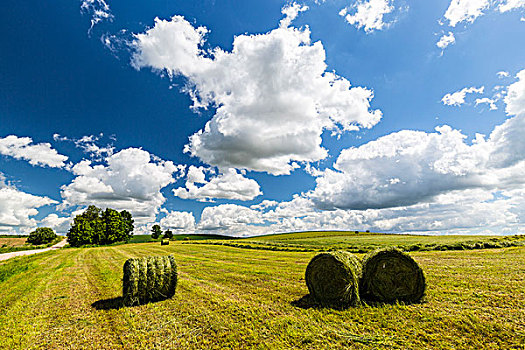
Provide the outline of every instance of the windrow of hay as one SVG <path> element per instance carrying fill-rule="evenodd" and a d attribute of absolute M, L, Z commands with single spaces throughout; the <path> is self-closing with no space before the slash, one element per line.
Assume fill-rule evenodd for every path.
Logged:
<path fill-rule="evenodd" d="M 177 267 L 174 256 L 163 256 L 136 258 L 127 259 L 123 267 L 123 303 L 128 306 L 146 303 L 150 301 L 157 301 L 172 297 L 174 295 L 177 283 Z"/>
<path fill-rule="evenodd" d="M 395 248 L 387 248 L 374 251 L 365 257 L 362 264 L 362 275 L 359 285 L 359 289 L 361 298 L 367 301 L 390 303 L 398 301 L 409 303 L 419 302 L 422 298 L 426 287 L 425 278 L 422 270 L 416 262 L 407 254 Z"/>
<path fill-rule="evenodd" d="M 359 304 L 360 300 L 358 290 L 358 282 L 360 274 L 361 265 L 357 257 L 350 253 L 342 251 L 328 252 L 318 254 L 311 260 L 306 269 L 305 278 L 307 286 L 311 296 L 321 303 L 331 305 L 354 306 Z"/>

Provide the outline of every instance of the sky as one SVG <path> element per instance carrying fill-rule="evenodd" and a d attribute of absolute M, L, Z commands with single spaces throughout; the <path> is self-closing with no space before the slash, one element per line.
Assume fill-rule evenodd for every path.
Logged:
<path fill-rule="evenodd" d="M 309 230 L 364 230 L 399 233 L 452 234 L 523 234 L 525 213 L 525 0 L 445 0 L 433 1 L 387 0 L 263 1 L 89 0 L 45 2 L 4 0 L 0 20 L 0 233 L 27 233 L 43 225 L 65 235 L 73 219 L 89 205 L 132 212 L 137 233 L 147 233 L 155 223 L 179 233 L 202 233 L 241 236 Z"/>

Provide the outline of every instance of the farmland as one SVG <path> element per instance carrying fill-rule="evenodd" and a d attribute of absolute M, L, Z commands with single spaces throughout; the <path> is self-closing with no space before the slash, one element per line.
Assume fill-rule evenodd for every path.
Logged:
<path fill-rule="evenodd" d="M 387 348 L 410 349 L 434 348 L 481 349 L 523 348 L 525 341 L 525 247 L 455 251 L 433 251 L 411 252 L 412 256 L 425 271 L 428 287 L 424 303 L 409 305 L 358 306 L 342 310 L 315 307 L 304 300 L 308 292 L 304 279 L 305 267 L 316 252 L 245 249 L 223 245 L 205 244 L 201 241 L 176 241 L 167 246 L 156 243 L 139 243 L 96 248 L 65 249 L 7 261 L 0 264 L 0 343 L 5 348 L 93 348 L 109 349 L 162 348 L 186 349 L 217 348 L 325 349 L 345 347 L 358 349 Z M 179 267 L 179 283 L 174 297 L 168 300 L 131 307 L 123 307 L 120 303 L 123 261 L 131 257 L 173 254 Z M 379 235 L 364 235 L 363 239 L 370 245 L 399 244 L 394 237 Z M 294 237 L 279 236 L 294 244 L 306 247 L 310 239 L 304 234 Z M 430 237 L 428 242 L 416 241 L 421 245 L 442 239 L 459 239 L 452 236 L 448 238 Z M 249 240 L 252 241 L 274 241 L 277 236 Z M 335 237 L 328 235 L 317 239 L 325 243 Z M 352 245 L 360 242 L 358 237 L 353 237 Z"/>

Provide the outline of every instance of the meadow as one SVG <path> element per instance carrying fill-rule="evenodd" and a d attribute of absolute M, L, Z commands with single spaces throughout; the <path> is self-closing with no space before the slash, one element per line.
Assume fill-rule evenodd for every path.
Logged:
<path fill-rule="evenodd" d="M 316 252 L 249 249 L 181 240 L 162 247 L 159 242 L 126 244 L 108 247 L 70 248 L 9 260 L 0 264 L 0 344 L 7 349 L 41 348 L 156 349 L 332 349 L 336 348 L 365 349 L 389 348 L 402 349 L 448 348 L 465 349 L 523 349 L 525 344 L 525 247 L 455 251 L 431 251 L 411 252 L 412 256 L 425 271 L 428 287 L 423 303 L 408 305 L 364 305 L 341 310 L 318 307 L 309 303 L 304 278 L 305 267 Z M 131 307 L 122 307 L 122 266 L 129 257 L 172 254 L 178 263 L 179 283 L 174 297 L 167 300 Z M 375 244 L 393 244 L 392 237 L 365 235 Z M 255 240 L 275 240 L 272 236 Z"/>

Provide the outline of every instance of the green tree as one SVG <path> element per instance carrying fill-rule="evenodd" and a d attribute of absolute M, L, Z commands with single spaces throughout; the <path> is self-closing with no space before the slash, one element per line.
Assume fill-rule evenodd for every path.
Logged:
<path fill-rule="evenodd" d="M 163 238 L 168 239 L 172 239 L 173 237 L 173 232 L 170 230 L 166 230 L 164 234 Z"/>
<path fill-rule="evenodd" d="M 27 240 L 27 243 L 29 243 L 33 245 L 37 245 L 46 244 L 52 242 L 55 238 L 56 240 L 57 236 L 54 231 L 50 228 L 46 227 L 41 227 L 34 230 L 36 231 L 31 232 Z"/>
<path fill-rule="evenodd" d="M 69 244 L 75 247 L 89 244 L 92 245 L 109 244 L 121 241 L 128 241 L 133 234 L 133 220 L 130 213 L 126 211 L 119 212 L 113 209 L 109 208 L 103 211 L 95 206 L 89 206 L 84 213 L 76 216 L 72 225 L 67 235 Z"/>
<path fill-rule="evenodd" d="M 130 212 L 124 210 L 120 212 L 120 214 L 124 224 L 124 229 L 125 231 L 127 236 L 126 241 L 128 241 L 132 238 L 133 234 L 134 226 L 134 221 Z"/>
<path fill-rule="evenodd" d="M 156 225 L 153 225 L 151 230 L 152 234 L 153 235 L 151 235 L 153 239 L 157 239 L 161 236 L 162 232 L 161 228 L 158 224 L 154 224 Z"/>

